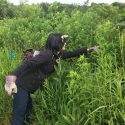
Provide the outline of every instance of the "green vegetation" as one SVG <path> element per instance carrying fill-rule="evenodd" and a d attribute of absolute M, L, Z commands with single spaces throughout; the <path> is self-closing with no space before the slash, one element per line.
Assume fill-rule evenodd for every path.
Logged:
<path fill-rule="evenodd" d="M 31 125 L 125 125 L 125 61 L 125 21 L 125 4 L 117 3 L 113 3 L 112 5 L 104 4 L 97 4 L 93 3 L 90 7 L 86 4 L 81 6 L 77 5 L 72 5 L 62 4 L 55 2 L 52 4 L 44 3 L 33 5 L 22 4 L 18 6 L 9 3 L 5 0 L 0 0 L 0 83 L 0 125 L 8 125 L 11 118 L 12 102 L 12 98 L 7 95 L 4 90 L 5 76 L 15 69 L 22 61 L 22 50 L 32 47 L 41 50 L 43 49 L 47 36 L 53 32 L 63 32 L 68 34 L 69 38 L 67 42 L 67 50 L 71 50 L 83 47 L 89 47 L 95 45 L 99 45 L 100 49 L 98 53 L 93 53 L 87 56 L 82 55 L 78 58 L 65 60 L 58 60 L 59 66 L 55 67 L 57 71 L 46 81 L 43 89 L 36 92 L 32 95 L 33 101 L 33 112 L 31 115 Z M 9 54 L 12 49 L 14 52 L 14 58 L 10 61 Z"/>

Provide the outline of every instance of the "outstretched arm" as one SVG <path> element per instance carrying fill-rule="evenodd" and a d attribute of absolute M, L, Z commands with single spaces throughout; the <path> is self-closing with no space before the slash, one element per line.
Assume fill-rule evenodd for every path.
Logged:
<path fill-rule="evenodd" d="M 96 47 L 87 48 L 83 48 L 72 51 L 64 51 L 60 52 L 60 58 L 65 59 L 75 57 L 77 57 L 83 54 L 87 55 L 88 54 L 94 51 L 97 51 L 98 47 L 94 46 Z"/>
<path fill-rule="evenodd" d="M 75 57 L 77 57 L 83 54 L 87 55 L 86 54 L 88 53 L 87 49 L 76 49 L 78 50 L 70 51 L 62 51 L 60 54 L 60 58 L 65 59 Z"/>
<path fill-rule="evenodd" d="M 15 82 L 17 78 L 24 74 L 27 70 L 32 68 L 32 69 L 36 70 L 39 65 L 41 65 L 45 63 L 47 63 L 52 60 L 53 56 L 52 52 L 48 51 L 43 51 L 45 52 L 42 52 L 38 55 L 34 57 L 29 60 L 26 61 L 12 72 L 10 75 L 6 76 L 5 87 L 5 91 L 10 95 L 12 95 L 12 93 L 17 93 L 17 88 Z"/>

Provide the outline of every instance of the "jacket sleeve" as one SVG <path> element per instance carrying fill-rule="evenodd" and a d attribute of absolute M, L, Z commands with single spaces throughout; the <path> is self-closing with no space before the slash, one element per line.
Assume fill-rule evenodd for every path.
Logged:
<path fill-rule="evenodd" d="M 60 53 L 60 58 L 65 59 L 75 57 L 77 57 L 83 54 L 87 55 L 88 53 L 87 49 L 85 48 L 80 48 L 82 49 L 78 49 L 74 51 L 66 51 L 68 52 L 64 51 Z"/>
<path fill-rule="evenodd" d="M 46 63 L 52 60 L 53 56 L 52 54 L 48 53 L 40 53 L 40 54 L 27 61 L 26 61 L 20 65 L 20 66 L 15 69 L 17 70 L 15 70 L 10 74 L 13 75 L 14 75 L 18 77 L 22 75 L 24 73 L 29 69 L 33 68 L 34 69 L 38 67 L 38 66 L 42 66 L 41 65 Z"/>

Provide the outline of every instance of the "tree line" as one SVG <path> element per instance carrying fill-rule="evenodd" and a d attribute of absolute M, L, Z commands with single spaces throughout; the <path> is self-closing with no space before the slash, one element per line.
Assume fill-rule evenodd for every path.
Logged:
<path fill-rule="evenodd" d="M 78 10 L 84 13 L 85 12 L 89 9 L 92 8 L 94 8 L 97 14 L 102 14 L 103 17 L 107 17 L 109 13 L 110 14 L 114 14 L 114 10 L 113 11 L 114 6 L 116 8 L 115 11 L 117 11 L 117 13 L 120 13 L 119 16 L 122 21 L 125 19 L 125 3 L 123 3 L 115 2 L 110 5 L 102 3 L 100 4 L 92 3 L 90 7 L 88 4 L 88 2 L 84 2 L 86 3 L 82 5 L 74 4 L 62 4 L 58 2 L 49 3 L 45 3 L 35 4 L 29 5 L 24 2 L 22 2 L 18 5 L 13 5 L 15 4 L 10 3 L 6 0 L 0 0 L 0 18 L 1 20 L 5 18 L 12 18 L 27 17 L 35 15 L 40 17 L 45 16 L 51 13 L 55 13 L 60 12 L 60 13 L 64 11 L 70 16 L 71 14 L 74 10 Z"/>

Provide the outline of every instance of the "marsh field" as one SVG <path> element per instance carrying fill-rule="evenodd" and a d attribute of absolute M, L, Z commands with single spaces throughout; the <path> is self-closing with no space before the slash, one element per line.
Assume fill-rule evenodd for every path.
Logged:
<path fill-rule="evenodd" d="M 55 2 L 51 4 L 45 3 L 28 5 L 23 3 L 17 6 L 9 3 L 5 0 L 0 0 L 0 125 L 10 125 L 12 105 L 12 98 L 8 96 L 4 89 L 5 80 L 5 76 L 12 72 L 19 64 L 20 66 L 23 56 L 23 51 L 27 48 L 34 48 L 41 51 L 44 47 L 47 37 L 51 33 L 61 32 L 68 34 L 69 38 L 68 37 L 66 50 L 74 50 L 80 48 L 90 47 L 95 45 L 99 45 L 99 51 L 95 53 L 95 52 L 87 56 L 83 55 L 79 57 L 66 60 L 58 60 L 58 67 L 55 67 L 56 71 L 45 82 L 43 88 L 32 94 L 33 102 L 33 110 L 30 116 L 31 125 L 125 125 L 125 29 L 125 4 L 121 3 L 105 4 L 98 4 L 92 3 L 90 7 L 86 4 L 81 6 L 79 5 L 71 5 Z M 13 51 L 13 57 L 10 59 L 10 52 Z"/>

